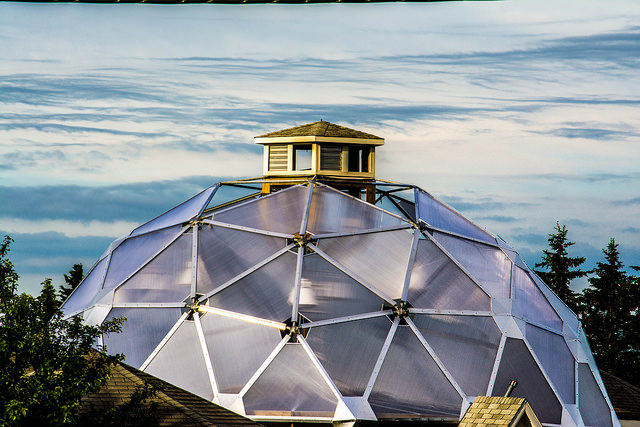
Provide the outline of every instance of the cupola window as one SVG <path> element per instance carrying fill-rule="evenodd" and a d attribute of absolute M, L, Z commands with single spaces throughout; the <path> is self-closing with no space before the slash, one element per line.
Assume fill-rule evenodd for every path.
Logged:
<path fill-rule="evenodd" d="M 349 146 L 348 165 L 348 172 L 369 172 L 369 158 L 370 148 L 367 146 L 364 147 L 360 146 Z"/>
<path fill-rule="evenodd" d="M 312 145 L 300 145 L 293 147 L 293 169 L 297 171 L 304 171 L 312 169 Z"/>

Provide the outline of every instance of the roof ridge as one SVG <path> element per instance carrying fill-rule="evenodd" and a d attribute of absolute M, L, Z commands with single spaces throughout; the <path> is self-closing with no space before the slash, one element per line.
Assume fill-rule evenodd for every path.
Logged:
<path fill-rule="evenodd" d="M 321 118 L 320 123 L 320 124 L 322 127 L 324 123 L 324 127 L 322 130 L 322 136 L 326 136 L 326 133 L 328 129 L 329 125 L 333 124 L 332 123 L 324 121 Z"/>

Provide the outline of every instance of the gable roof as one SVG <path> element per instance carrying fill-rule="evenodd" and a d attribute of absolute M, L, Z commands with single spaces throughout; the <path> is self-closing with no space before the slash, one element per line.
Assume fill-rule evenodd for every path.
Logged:
<path fill-rule="evenodd" d="M 357 130 L 334 124 L 326 121 L 321 120 L 316 122 L 306 124 L 269 133 L 256 137 L 257 138 L 293 137 L 308 136 L 343 138 L 368 139 L 376 139 L 383 140 L 383 138 Z"/>
<path fill-rule="evenodd" d="M 493 427 L 520 426 L 523 418 L 530 422 L 521 424 L 536 427 L 542 426 L 525 398 L 509 397 L 479 396 L 471 405 L 460 422 L 459 427 Z"/>
<path fill-rule="evenodd" d="M 154 411 L 154 422 L 159 426 L 179 425 L 184 426 L 241 426 L 260 425 L 255 422 L 153 376 L 123 363 L 119 363 L 111 368 L 110 378 L 105 386 L 97 392 L 83 397 L 79 413 L 89 413 L 93 409 L 98 410 L 112 408 L 127 402 L 136 388 L 147 383 L 162 388 L 149 402 L 155 402 L 157 406 Z"/>

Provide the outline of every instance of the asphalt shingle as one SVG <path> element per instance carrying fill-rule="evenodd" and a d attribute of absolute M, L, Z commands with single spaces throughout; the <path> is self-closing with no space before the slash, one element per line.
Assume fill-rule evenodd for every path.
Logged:
<path fill-rule="evenodd" d="M 269 133 L 256 137 L 259 138 L 282 137 L 313 136 L 336 137 L 363 139 L 376 139 L 383 140 L 383 138 L 374 135 L 321 120 L 316 122 L 315 122 Z"/>

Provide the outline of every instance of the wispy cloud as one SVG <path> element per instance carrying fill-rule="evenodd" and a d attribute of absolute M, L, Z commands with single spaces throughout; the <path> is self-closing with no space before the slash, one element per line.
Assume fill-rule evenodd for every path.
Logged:
<path fill-rule="evenodd" d="M 633 197 L 635 198 L 631 198 L 622 200 L 616 200 L 611 203 L 618 206 L 623 206 L 640 205 L 640 197 Z"/>
<path fill-rule="evenodd" d="M 478 215 L 477 220 L 484 221 L 490 221 L 502 223 L 515 223 L 519 221 L 518 218 L 512 216 L 498 215 L 486 215 L 484 216 L 479 216 Z"/>
<path fill-rule="evenodd" d="M 640 133 L 636 132 L 624 131 L 610 129 L 596 128 L 563 127 L 546 131 L 530 131 L 533 133 L 540 134 L 544 134 L 573 139 L 575 138 L 597 140 L 605 140 L 607 141 L 625 139 L 633 137 L 636 138 L 640 137 Z"/>
<path fill-rule="evenodd" d="M 140 223 L 149 220 L 194 195 L 203 189 L 226 178 L 204 177 L 189 177 L 173 181 L 163 181 L 95 187 L 75 185 L 60 185 L 29 187 L 14 187 L 0 186 L 0 197 L 3 201 L 3 208 L 0 212 L 0 217 L 32 220 L 45 219 L 57 219 L 74 220 L 82 222 L 99 221 L 111 222 L 120 220 Z"/>

